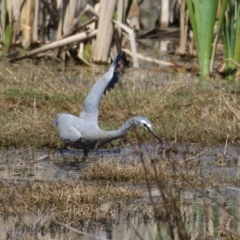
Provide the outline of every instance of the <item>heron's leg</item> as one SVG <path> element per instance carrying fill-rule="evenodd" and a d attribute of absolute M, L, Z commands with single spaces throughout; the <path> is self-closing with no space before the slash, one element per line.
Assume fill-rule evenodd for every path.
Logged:
<path fill-rule="evenodd" d="M 88 150 L 86 149 L 84 149 L 84 156 L 87 157 L 88 155 Z"/>
<path fill-rule="evenodd" d="M 84 153 L 82 159 L 82 161 L 86 161 L 88 154 L 88 150 L 87 149 L 83 149 Z"/>

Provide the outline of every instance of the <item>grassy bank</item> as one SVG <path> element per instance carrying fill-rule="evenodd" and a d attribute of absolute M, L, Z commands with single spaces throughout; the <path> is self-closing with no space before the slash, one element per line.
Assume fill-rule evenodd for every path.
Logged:
<path fill-rule="evenodd" d="M 177 80 L 162 84 L 151 84 L 151 78 L 134 79 L 130 73 L 122 74 L 122 83 L 103 97 L 100 107 L 99 123 L 102 128 L 110 130 L 119 127 L 128 118 L 135 115 L 144 115 L 150 119 L 156 131 L 163 140 L 189 143 L 198 142 L 205 145 L 223 143 L 227 139 L 232 143 L 238 142 L 239 122 L 240 117 L 238 110 L 239 98 L 237 94 L 210 87 L 206 88 L 201 87 L 196 83 L 183 80 L 176 74 L 172 76 Z M 0 81 L 0 147 L 22 147 L 27 146 L 56 148 L 61 145 L 52 121 L 58 112 L 67 112 L 78 115 L 82 107 L 82 102 L 95 80 L 106 70 L 98 68 L 94 69 L 67 70 L 63 73 L 57 69 L 50 69 L 46 67 L 34 67 L 30 70 L 19 67 L 5 68 L 1 70 Z M 138 129 L 138 133 L 148 142 L 157 141 L 142 129 Z M 127 136 L 128 140 L 134 142 L 137 138 L 132 130 Z M 110 144 L 122 145 L 124 140 L 119 140 Z M 147 83 L 147 87 L 139 87 L 141 81 Z M 162 73 L 158 73 L 160 79 Z"/>

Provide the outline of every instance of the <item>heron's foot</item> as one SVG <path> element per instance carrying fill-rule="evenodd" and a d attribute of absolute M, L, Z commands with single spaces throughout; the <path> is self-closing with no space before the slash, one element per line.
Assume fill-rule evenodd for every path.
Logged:
<path fill-rule="evenodd" d="M 79 160 L 81 162 L 87 162 L 88 160 L 88 156 L 86 155 L 84 155 L 80 157 Z"/>
<path fill-rule="evenodd" d="M 90 159 L 88 155 L 88 151 L 83 150 L 85 151 L 84 152 L 83 157 L 82 155 L 79 159 L 79 161 L 87 163 L 88 162 L 90 162 Z"/>

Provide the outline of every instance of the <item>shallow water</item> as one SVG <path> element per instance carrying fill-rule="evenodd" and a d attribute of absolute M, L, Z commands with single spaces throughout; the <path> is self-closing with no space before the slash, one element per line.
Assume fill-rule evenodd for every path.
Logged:
<path fill-rule="evenodd" d="M 196 163 L 204 176 L 220 175 L 229 179 L 234 179 L 239 175 L 240 163 L 240 148 L 235 146 L 226 146 L 222 145 L 210 148 L 204 148 L 197 144 L 183 145 L 177 145 L 165 143 L 162 145 L 147 145 L 139 147 L 135 146 L 127 148 L 115 149 L 108 150 L 103 148 L 97 152 L 91 152 L 88 157 L 87 161 L 82 161 L 82 151 L 74 151 L 66 150 L 61 153 L 48 150 L 24 149 L 14 149 L 2 150 L 0 164 L 0 177 L 2 181 L 26 181 L 30 180 L 51 181 L 57 181 L 80 180 L 83 173 L 87 170 L 88 166 L 94 164 L 98 161 L 108 160 L 122 164 L 140 161 L 139 155 L 142 151 L 144 159 L 153 159 L 156 161 L 162 161 L 165 157 L 179 162 L 190 161 Z M 10 217 L 6 219 L 0 218 L 0 234 L 3 238 L 20 239 L 79 239 L 79 235 L 83 239 L 136 239 L 139 233 L 142 239 L 154 239 L 154 237 L 161 235 L 164 239 L 168 239 L 165 226 L 149 219 L 145 222 L 143 213 L 136 210 L 135 215 L 128 219 L 123 211 L 116 212 L 115 220 L 111 222 L 100 223 L 90 222 L 85 226 L 83 236 L 78 232 L 70 230 L 62 226 L 54 225 L 50 228 L 45 227 L 49 224 L 49 217 L 39 213 L 29 214 L 15 217 Z M 180 196 L 182 204 L 181 210 L 187 220 L 187 230 L 196 235 L 200 234 L 203 238 L 217 235 L 216 227 L 220 223 L 224 225 L 230 224 L 235 231 L 240 235 L 240 229 L 239 222 L 226 213 L 226 209 L 222 209 L 216 205 L 217 202 L 225 201 L 226 207 L 234 216 L 239 217 L 240 213 L 239 203 L 240 197 L 240 188 L 226 183 L 217 191 L 211 186 L 204 189 L 204 192 L 196 189 L 183 191 Z M 155 201 L 159 201 L 159 189 L 151 189 Z M 148 206 L 146 211 L 151 215 L 152 208 Z M 142 204 L 146 204 L 148 197 L 142 200 Z"/>
<path fill-rule="evenodd" d="M 83 150 L 77 150 L 73 151 L 66 149 L 60 152 L 58 151 L 26 149 L 20 149 L 3 150 L 1 154 L 0 169 L 0 178 L 6 180 L 24 179 L 39 180 L 67 180 L 71 176 L 81 176 L 88 165 L 103 159 L 112 159 L 116 162 L 127 163 L 130 161 L 135 161 L 139 160 L 136 148 L 132 147 L 133 148 L 111 149 L 112 150 L 104 149 L 98 150 L 97 152 L 91 151 L 88 156 L 87 160 L 83 160 Z M 153 157 L 157 150 L 157 146 L 148 146 L 148 150 L 144 154 Z"/>
<path fill-rule="evenodd" d="M 68 180 L 70 176 L 80 177 L 90 164 L 94 164 L 96 161 L 103 160 L 110 160 L 123 164 L 131 162 L 140 162 L 141 153 L 144 159 L 153 159 L 156 161 L 160 161 L 166 158 L 179 162 L 190 161 L 195 162 L 201 168 L 205 175 L 208 175 L 213 173 L 230 175 L 235 176 L 238 174 L 240 167 L 240 147 L 228 145 L 226 149 L 224 145 L 210 148 L 204 148 L 197 144 L 183 145 L 177 145 L 165 143 L 162 145 L 150 145 L 134 146 L 126 148 L 110 149 L 102 149 L 95 152 L 94 151 L 90 152 L 87 160 L 82 160 L 83 152 L 80 150 L 65 150 L 60 153 L 59 151 L 28 149 L 21 149 L 1 150 L 0 166 L 0 178 L 4 180 L 26 179 L 37 180 L 63 181 Z"/>

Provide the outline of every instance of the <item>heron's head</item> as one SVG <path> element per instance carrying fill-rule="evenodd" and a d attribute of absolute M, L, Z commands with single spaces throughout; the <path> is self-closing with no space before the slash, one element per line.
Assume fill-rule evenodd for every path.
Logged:
<path fill-rule="evenodd" d="M 138 125 L 142 126 L 150 132 L 158 139 L 160 143 L 162 143 L 161 139 L 158 136 L 154 131 L 151 124 L 150 120 L 148 118 L 141 116 L 136 116 L 138 117 L 134 117 L 135 124 Z"/>
<path fill-rule="evenodd" d="M 149 130 L 152 130 L 152 126 L 150 120 L 147 118 L 142 116 L 138 116 L 134 118 L 136 126 L 137 125 L 143 126 L 145 129 Z"/>

